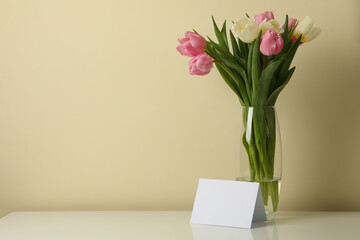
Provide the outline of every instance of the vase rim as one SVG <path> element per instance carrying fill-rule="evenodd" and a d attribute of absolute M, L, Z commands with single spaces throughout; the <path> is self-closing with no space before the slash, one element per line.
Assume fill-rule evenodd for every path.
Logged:
<path fill-rule="evenodd" d="M 265 106 L 241 106 L 244 108 L 275 108 L 275 106 L 267 106 L 263 105 Z"/>

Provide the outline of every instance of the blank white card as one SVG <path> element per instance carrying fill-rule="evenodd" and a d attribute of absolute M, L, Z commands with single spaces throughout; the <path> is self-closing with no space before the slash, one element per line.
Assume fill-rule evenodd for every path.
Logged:
<path fill-rule="evenodd" d="M 266 221 L 266 217 L 259 183 L 251 182 L 232 181 L 207 179 L 200 179 L 199 182 L 193 209 L 191 220 L 191 224 L 200 224 L 246 228 L 251 228 L 253 222 Z"/>

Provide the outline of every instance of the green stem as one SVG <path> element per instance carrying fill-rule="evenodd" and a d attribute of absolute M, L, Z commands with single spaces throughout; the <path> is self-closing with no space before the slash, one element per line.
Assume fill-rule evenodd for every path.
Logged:
<path fill-rule="evenodd" d="M 243 113 L 243 118 L 245 129 L 246 129 L 243 136 L 243 143 L 248 153 L 250 173 L 250 180 L 260 182 L 260 186 L 265 207 L 268 205 L 268 200 L 271 199 L 274 213 L 277 211 L 279 197 L 278 192 L 279 188 L 279 184 L 277 180 L 274 181 L 274 163 L 275 151 L 276 133 L 275 114 L 273 108 L 261 107 L 256 107 L 252 109 L 252 117 L 248 119 L 249 111 L 248 113 L 249 107 Z M 253 122 L 250 123 L 251 129 L 248 129 L 248 120 Z M 250 141 L 245 138 L 250 136 Z M 247 133 L 247 131 L 251 131 L 251 133 Z"/>

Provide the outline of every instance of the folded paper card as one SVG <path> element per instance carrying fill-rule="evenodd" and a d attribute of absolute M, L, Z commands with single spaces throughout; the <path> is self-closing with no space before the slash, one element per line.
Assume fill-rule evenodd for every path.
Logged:
<path fill-rule="evenodd" d="M 251 228 L 253 222 L 265 221 L 266 217 L 259 183 L 251 182 L 232 181 L 207 179 L 200 179 L 199 182 L 193 209 L 191 220 L 191 224 L 200 224 L 246 228 Z"/>

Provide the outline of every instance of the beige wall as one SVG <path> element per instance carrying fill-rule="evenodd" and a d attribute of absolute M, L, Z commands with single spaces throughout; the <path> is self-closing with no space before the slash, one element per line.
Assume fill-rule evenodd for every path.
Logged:
<path fill-rule="evenodd" d="M 57 1 L 40 0 L 26 1 L 0 0 L 0 216 L 15 210 L 191 210 L 199 177 L 225 179 L 235 179 L 237 131 L 240 118 L 240 106 L 234 94 L 230 91 L 216 71 L 205 77 L 195 77 L 188 74 L 187 59 L 175 51 L 176 40 L 185 31 L 194 28 L 204 35 L 214 36 L 210 16 L 214 15 L 219 22 L 224 19 L 235 20 L 246 12 L 252 15 L 267 10 L 274 10 L 275 16 L 282 22 L 286 13 L 293 17 L 312 16 L 324 30 L 316 41 L 301 46 L 294 63 L 297 67 L 294 77 L 279 99 L 277 107 L 282 132 L 283 148 L 283 180 L 280 210 L 360 210 L 360 94 L 360 50 L 360 5 L 358 0 L 328 1 L 304 0 L 300 2 L 279 0 L 267 1 L 196 1 L 192 0 L 174 1 L 163 0 L 141 1 L 77 0 Z"/>

